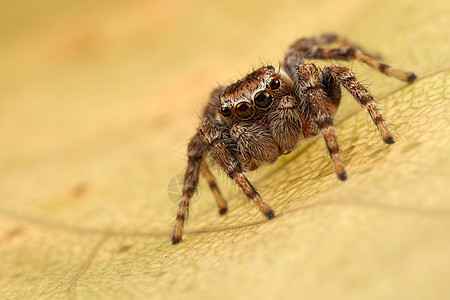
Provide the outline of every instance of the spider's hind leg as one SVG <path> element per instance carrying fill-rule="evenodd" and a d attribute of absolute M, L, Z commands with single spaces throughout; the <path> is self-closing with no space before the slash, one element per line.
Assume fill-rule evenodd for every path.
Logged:
<path fill-rule="evenodd" d="M 411 82 L 415 80 L 416 76 L 414 73 L 402 71 L 383 63 L 371 55 L 362 50 L 357 46 L 336 34 L 330 33 L 311 38 L 303 38 L 296 41 L 290 46 L 285 57 L 284 64 L 286 71 L 292 75 L 294 74 L 294 65 L 303 63 L 303 59 L 330 59 L 350 61 L 353 60 L 358 60 L 370 66 L 387 75 L 392 76 L 402 81 Z M 328 48 L 323 46 L 332 43 L 338 43 L 340 46 L 336 48 Z"/>

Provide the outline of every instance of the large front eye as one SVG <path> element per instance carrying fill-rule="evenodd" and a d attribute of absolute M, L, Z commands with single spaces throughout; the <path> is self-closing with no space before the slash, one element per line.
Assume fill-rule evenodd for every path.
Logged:
<path fill-rule="evenodd" d="M 236 107 L 235 111 L 237 116 L 242 119 L 246 119 L 250 118 L 253 114 L 253 109 L 251 105 L 249 103 L 245 102 L 240 102 Z"/>
<path fill-rule="evenodd" d="M 263 109 L 267 108 L 271 105 L 272 101 L 272 97 L 271 94 L 266 91 L 260 91 L 255 95 L 254 100 L 256 106 Z"/>

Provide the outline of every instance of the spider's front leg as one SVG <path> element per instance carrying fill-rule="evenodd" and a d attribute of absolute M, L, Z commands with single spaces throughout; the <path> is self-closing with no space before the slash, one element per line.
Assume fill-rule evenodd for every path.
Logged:
<path fill-rule="evenodd" d="M 190 200 L 196 191 L 199 178 L 199 172 L 201 171 L 207 181 L 209 186 L 213 193 L 221 215 L 226 213 L 228 208 L 227 203 L 223 198 L 217 185 L 214 177 L 209 169 L 204 156 L 208 147 L 201 140 L 198 131 L 191 139 L 188 145 L 188 166 L 186 170 L 183 186 L 183 193 L 180 201 L 172 237 L 172 243 L 175 244 L 181 240 L 184 223 L 188 216 Z M 203 117 L 215 117 L 217 113 L 218 101 L 218 95 L 224 88 L 220 86 L 212 92 L 207 105 L 203 113 Z"/>
<path fill-rule="evenodd" d="M 199 128 L 199 134 L 202 140 L 208 147 L 212 155 L 221 167 L 235 182 L 253 202 L 257 205 L 261 212 L 265 215 L 267 219 L 272 219 L 274 216 L 274 212 L 269 205 L 264 202 L 259 194 L 243 173 L 243 171 L 237 155 L 236 145 L 230 134 L 227 126 L 219 123 L 218 121 L 209 117 L 204 120 Z"/>
<path fill-rule="evenodd" d="M 340 100 L 340 91 L 337 90 L 333 92 L 333 99 L 329 98 L 322 88 L 319 72 L 313 64 L 302 64 L 295 67 L 294 81 L 299 98 L 308 101 L 314 113 L 314 119 L 321 133 L 324 138 L 337 175 L 340 180 L 347 180 L 347 175 L 344 164 L 341 159 L 333 125 L 333 119 L 331 113 L 336 111 Z"/>
<path fill-rule="evenodd" d="M 183 193 L 180 201 L 175 224 L 172 236 L 172 243 L 176 244 L 181 241 L 184 223 L 188 216 L 190 200 L 196 191 L 199 178 L 199 172 L 201 171 L 208 183 L 215 197 L 219 210 L 219 214 L 222 215 L 226 213 L 228 208 L 227 203 L 223 198 L 214 178 L 209 169 L 204 156 L 207 149 L 207 147 L 200 138 L 199 133 L 196 133 L 191 139 L 188 145 L 188 163 L 183 184 Z"/>

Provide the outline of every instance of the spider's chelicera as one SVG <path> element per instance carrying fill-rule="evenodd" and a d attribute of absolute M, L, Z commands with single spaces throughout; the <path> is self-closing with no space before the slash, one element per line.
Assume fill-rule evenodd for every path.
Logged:
<path fill-rule="evenodd" d="M 337 65 L 327 66 L 320 72 L 314 64 L 306 64 L 303 59 L 316 59 L 359 60 L 375 68 L 381 72 L 407 82 L 412 82 L 417 77 L 413 74 L 394 69 L 364 52 L 346 40 L 334 34 L 324 34 L 317 37 L 299 39 L 290 46 L 283 63 L 283 70 L 278 70 L 271 66 L 264 66 L 249 74 L 244 78 L 228 86 L 222 86 L 213 91 L 197 131 L 188 144 L 188 164 L 184 179 L 183 194 L 180 201 L 171 243 L 176 244 L 181 240 L 183 226 L 188 214 L 190 200 L 196 190 L 200 172 L 204 175 L 214 195 L 221 215 L 227 212 L 227 203 L 223 198 L 205 160 L 208 151 L 221 168 L 244 192 L 258 207 L 268 220 L 274 218 L 274 211 L 263 200 L 243 172 L 254 170 L 264 164 L 273 164 L 280 155 L 287 154 L 296 148 L 301 140 L 320 135 L 324 137 L 337 177 L 341 180 L 346 180 L 347 176 L 338 148 L 333 121 L 339 106 L 341 97 L 341 86 L 350 93 L 361 106 L 365 107 L 379 131 L 384 142 L 391 145 L 394 140 L 373 98 L 364 86 L 359 83 L 349 68 Z M 322 46 L 333 43 L 340 44 L 335 48 L 327 48 Z"/>

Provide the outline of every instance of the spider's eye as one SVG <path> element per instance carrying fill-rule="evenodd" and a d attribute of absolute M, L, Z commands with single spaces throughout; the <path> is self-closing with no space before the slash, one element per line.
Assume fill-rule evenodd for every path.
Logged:
<path fill-rule="evenodd" d="M 221 108 L 221 113 L 224 117 L 228 117 L 231 116 L 231 109 L 228 107 L 225 107 Z"/>
<path fill-rule="evenodd" d="M 235 111 L 238 117 L 242 119 L 246 119 L 250 118 L 253 114 L 253 109 L 251 105 L 249 103 L 245 102 L 240 102 L 236 107 Z"/>
<path fill-rule="evenodd" d="M 260 108 L 267 108 L 271 105 L 272 101 L 272 97 L 271 94 L 266 91 L 261 91 L 257 93 L 254 98 L 255 105 Z"/>
<path fill-rule="evenodd" d="M 272 80 L 269 84 L 269 87 L 273 90 L 275 90 L 279 88 L 280 86 L 280 81 L 277 79 Z"/>

